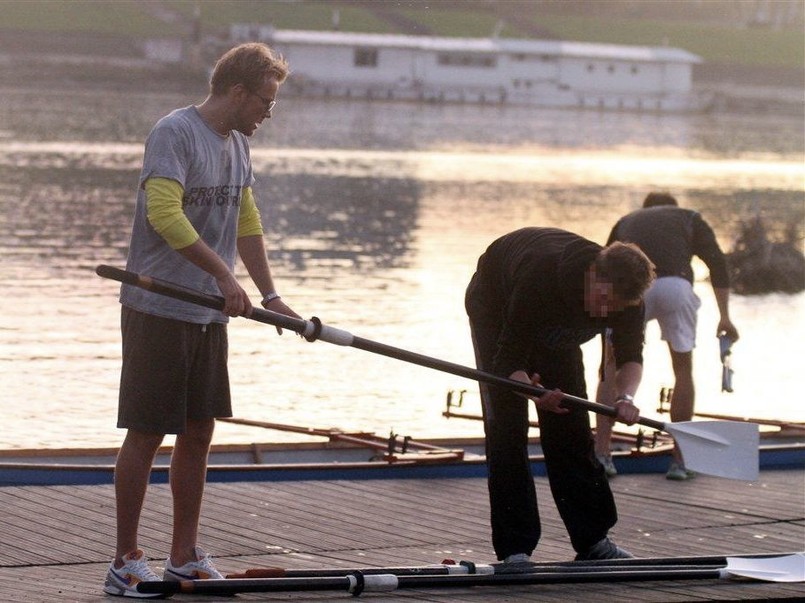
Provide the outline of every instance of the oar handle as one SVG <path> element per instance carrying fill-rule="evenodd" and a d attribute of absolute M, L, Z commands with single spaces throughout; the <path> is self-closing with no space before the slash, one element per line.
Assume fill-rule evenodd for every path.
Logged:
<path fill-rule="evenodd" d="M 338 345 L 349 346 L 474 380 L 501 387 L 530 396 L 541 396 L 549 390 L 468 367 L 355 336 L 348 332 L 322 324 L 317 318 L 306 320 L 254 307 L 246 317 L 253 320 L 293 331 L 312 341 L 319 339 Z M 99 265 L 95 270 L 99 276 L 187 302 L 217 310 L 223 310 L 225 303 L 222 297 L 201 292 L 171 283 L 155 277 L 146 276 L 106 265 Z M 573 405 L 598 414 L 616 417 L 617 413 L 614 408 L 565 393 L 564 400 Z M 660 430 L 665 430 L 665 423 L 639 416 L 637 423 Z"/>
<path fill-rule="evenodd" d="M 208 308 L 223 311 L 225 304 L 224 297 L 205 293 L 178 285 L 158 278 L 143 275 L 106 265 L 98 265 L 95 273 L 104 278 L 114 280 L 146 290 Z M 251 313 L 247 318 L 275 326 L 288 329 L 303 335 L 309 321 L 257 308 L 253 308 Z"/>

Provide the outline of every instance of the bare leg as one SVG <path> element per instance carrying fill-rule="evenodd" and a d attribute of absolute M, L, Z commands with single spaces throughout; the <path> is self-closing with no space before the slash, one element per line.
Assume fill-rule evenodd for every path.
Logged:
<path fill-rule="evenodd" d="M 614 406 L 615 386 L 615 370 L 614 357 L 611 345 L 607 341 L 604 352 L 605 356 L 604 373 L 603 378 L 599 380 L 596 393 L 596 402 L 610 406 Z M 611 442 L 611 437 L 615 419 L 604 415 L 596 414 L 595 452 L 599 455 L 609 455 Z"/>
<path fill-rule="evenodd" d="M 692 371 L 692 352 L 676 352 L 669 347 L 675 379 L 675 383 L 670 405 L 670 415 L 672 422 L 687 421 L 691 420 L 694 412 L 695 392 Z M 673 452 L 674 459 L 677 463 L 683 461 L 681 454 L 676 445 Z"/>
<path fill-rule="evenodd" d="M 177 436 L 176 443 L 171 461 L 170 476 L 170 483 L 173 500 L 173 535 L 171 551 L 171 563 L 177 567 L 196 559 L 195 550 L 197 540 L 201 506 L 206 478 L 208 455 L 215 424 L 215 419 L 188 420 L 186 432 Z"/>
<path fill-rule="evenodd" d="M 160 434 L 147 433 L 129 429 L 117 457 L 114 480 L 115 484 L 117 528 L 116 561 L 122 565 L 121 557 L 138 549 L 138 527 L 151 469 L 155 456 L 164 436 Z"/>

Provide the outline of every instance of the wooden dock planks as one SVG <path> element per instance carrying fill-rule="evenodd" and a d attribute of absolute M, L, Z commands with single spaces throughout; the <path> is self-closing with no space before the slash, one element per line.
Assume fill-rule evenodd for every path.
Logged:
<path fill-rule="evenodd" d="M 495 561 L 489 540 L 487 491 L 484 479 L 435 479 L 427 480 L 314 481 L 209 483 L 203 511 L 200 543 L 216 557 L 216 563 L 224 573 L 271 566 L 306 568 L 439 564 L 445 558 L 489 563 Z M 642 557 L 790 552 L 805 549 L 805 470 L 762 472 L 759 482 L 747 483 L 701 476 L 689 482 L 670 482 L 661 475 L 622 475 L 611 481 L 621 517 L 611 536 L 621 545 Z M 112 486 L 24 486 L 0 488 L 0 600 L 11 603 L 65 600 L 78 603 L 114 600 L 102 594 L 102 582 L 114 545 L 114 495 Z M 586 600 L 669 601 L 805 598 L 805 584 L 694 580 L 686 581 L 409 590 L 363 594 L 361 599 L 394 602 L 502 601 L 513 602 Z M 150 486 L 142 519 L 141 544 L 160 571 L 169 546 L 171 500 L 168 485 Z M 534 556 L 535 561 L 568 560 L 574 555 L 552 501 L 546 478 L 536 478 L 544 536 Z M 328 601 L 353 599 L 346 592 L 241 594 L 239 600 L 289 601 Z M 176 601 L 231 601 L 231 599 L 177 594 Z"/>

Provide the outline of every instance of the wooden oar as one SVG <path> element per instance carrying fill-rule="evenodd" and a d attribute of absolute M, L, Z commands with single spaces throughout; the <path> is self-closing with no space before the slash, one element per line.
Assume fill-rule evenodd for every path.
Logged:
<path fill-rule="evenodd" d="M 397 451 L 396 447 L 398 435 L 393 433 L 386 439 L 372 433 L 360 432 L 346 432 L 336 428 L 323 429 L 247 419 L 229 417 L 218 419 L 224 422 L 302 434 L 312 436 L 327 437 L 331 442 L 339 441 L 386 452 L 391 455 L 396 453 L 405 454 L 412 449 L 437 454 L 448 454 L 462 458 L 461 450 L 454 450 L 406 438 L 402 441 L 402 450 Z"/>
<path fill-rule="evenodd" d="M 640 416 L 637 423 L 666 432 L 674 437 L 689 469 L 720 477 L 753 481 L 759 477 L 759 427 L 750 423 L 719 421 L 704 421 L 665 423 Z M 530 396 L 541 396 L 549 390 L 468 367 L 355 336 L 347 331 L 325 325 L 317 318 L 305 320 L 253 307 L 247 318 L 296 332 L 310 341 L 322 340 L 333 344 L 351 347 L 505 388 Z M 176 285 L 163 280 L 100 264 L 96 270 L 98 275 L 159 294 L 221 311 L 224 306 L 223 298 Z M 565 402 L 599 414 L 616 417 L 614 408 L 565 393 Z"/>
<path fill-rule="evenodd" d="M 565 568 L 557 572 L 540 572 L 454 575 L 448 574 L 417 575 L 367 574 L 359 572 L 345 576 L 327 576 L 260 578 L 243 578 L 216 580 L 158 581 L 138 583 L 137 590 L 141 593 L 159 593 L 164 594 L 187 593 L 214 595 L 225 595 L 248 592 L 269 592 L 315 590 L 344 590 L 356 596 L 364 592 L 380 592 L 406 588 L 466 588 L 478 586 L 525 585 L 542 584 L 608 582 L 746 578 L 772 582 L 805 582 L 805 554 L 760 559 L 728 558 L 726 567 L 652 567 L 647 569 L 619 568 L 605 571 L 582 568 L 575 571 Z"/>

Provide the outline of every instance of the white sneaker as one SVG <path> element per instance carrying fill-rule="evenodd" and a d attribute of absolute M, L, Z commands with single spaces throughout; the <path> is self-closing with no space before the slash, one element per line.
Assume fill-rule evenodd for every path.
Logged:
<path fill-rule="evenodd" d="M 114 560 L 110 565 L 104 584 L 104 592 L 111 595 L 138 598 L 159 598 L 165 596 L 161 593 L 140 593 L 137 589 L 137 583 L 151 581 L 159 581 L 160 579 L 151 569 L 148 565 L 143 551 L 138 549 L 121 557 L 125 565 L 116 569 Z"/>
<path fill-rule="evenodd" d="M 504 564 L 527 563 L 530 562 L 530 555 L 523 553 L 515 553 L 517 554 L 512 554 L 506 557 L 503 561 Z"/>
<path fill-rule="evenodd" d="M 179 567 L 173 566 L 169 557 L 166 562 L 166 566 L 164 574 L 164 580 L 180 581 L 185 580 L 224 579 L 223 575 L 217 570 L 213 564 L 210 556 L 197 546 L 195 549 L 196 561 L 189 562 Z"/>

